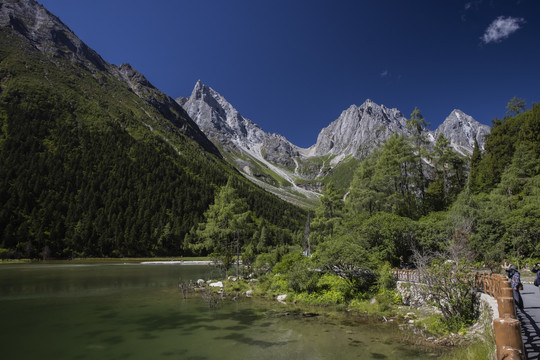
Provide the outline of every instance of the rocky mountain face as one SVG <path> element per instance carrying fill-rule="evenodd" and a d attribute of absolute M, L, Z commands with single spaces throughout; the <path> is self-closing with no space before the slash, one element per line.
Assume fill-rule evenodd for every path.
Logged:
<path fill-rule="evenodd" d="M 31 44 L 41 51 L 48 54 L 53 57 L 68 58 L 73 62 L 83 66 L 93 72 L 101 70 L 109 70 L 113 67 L 105 61 L 93 50 L 85 44 L 64 24 L 55 16 L 42 6 L 33 0 L 4 0 L 0 5 L 0 26 L 5 27 L 9 27 L 29 40 Z"/>
<path fill-rule="evenodd" d="M 379 146 L 393 134 L 398 133 L 408 134 L 406 123 L 406 119 L 400 111 L 396 109 L 389 109 L 383 105 L 379 105 L 368 99 L 360 106 L 352 105 L 340 115 L 338 119 L 333 122 L 319 133 L 316 144 L 310 148 L 310 153 L 316 155 L 333 154 L 341 158 L 348 155 L 352 155 L 356 157 L 361 157 L 367 155 Z"/>
<path fill-rule="evenodd" d="M 491 129 L 489 126 L 480 123 L 470 116 L 464 113 L 460 110 L 455 109 L 451 113 L 445 120 L 434 132 L 434 137 L 436 138 L 442 133 L 450 142 L 451 146 L 458 152 L 464 155 L 470 155 L 474 146 L 474 140 L 476 139 L 480 148 L 484 150 L 485 136 L 489 134 Z"/>
<path fill-rule="evenodd" d="M 278 187 L 283 185 L 271 180 L 277 176 L 286 181 L 284 186 L 297 192 L 299 188 L 310 191 L 319 189 L 323 178 L 344 160 L 352 158 L 360 159 L 373 151 L 395 133 L 410 135 L 406 125 L 406 117 L 397 109 L 379 105 L 368 99 L 360 106 L 352 105 L 327 127 L 321 130 L 315 144 L 308 149 L 300 148 L 279 135 L 266 133 L 257 125 L 244 117 L 219 93 L 198 81 L 190 97 L 176 99 L 207 136 L 232 157 L 238 168 L 248 175 Z M 484 135 L 489 133 L 490 127 L 479 123 L 470 116 L 459 110 L 454 110 L 435 131 L 426 130 L 425 135 L 427 140 L 434 144 L 438 135 L 442 134 L 448 139 L 455 150 L 463 155 L 471 155 L 475 137 L 482 149 L 484 144 Z M 255 163 L 263 166 L 258 168 Z"/>
<path fill-rule="evenodd" d="M 102 57 L 83 42 L 57 17 L 51 13 L 44 7 L 33 0 L 5 0 L 0 3 L 0 27 L 11 29 L 28 40 L 33 46 L 44 54 L 51 60 L 68 60 L 72 63 L 90 72 L 103 81 L 103 74 L 108 74 L 126 83 L 128 87 L 144 101 L 158 110 L 158 112 L 173 124 L 185 135 L 196 141 L 207 150 L 217 155 L 219 152 L 215 146 L 189 117 L 183 108 L 171 98 L 156 88 L 141 74 L 128 64 L 123 64 L 118 67 L 105 61 Z"/>
<path fill-rule="evenodd" d="M 300 156 L 299 149 L 280 135 L 267 133 L 249 119 L 245 118 L 220 94 L 200 81 L 198 81 L 195 86 L 190 97 L 176 99 L 177 103 L 183 106 L 189 115 L 209 138 L 220 144 L 225 151 L 240 151 L 255 157 L 262 158 L 285 167 L 293 167 L 295 163 L 293 159 Z"/>

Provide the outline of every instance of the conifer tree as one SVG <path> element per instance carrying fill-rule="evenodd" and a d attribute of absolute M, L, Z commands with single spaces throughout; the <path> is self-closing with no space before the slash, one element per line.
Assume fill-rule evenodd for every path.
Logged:
<path fill-rule="evenodd" d="M 477 141 L 475 137 L 474 142 L 474 146 L 473 151 L 470 162 L 470 168 L 468 184 L 470 190 L 474 195 L 480 192 L 482 188 L 480 168 L 482 157 L 482 155 Z"/>
<path fill-rule="evenodd" d="M 315 246 L 333 235 L 335 229 L 339 226 L 343 213 L 343 207 L 344 205 L 342 197 L 339 193 L 335 185 L 331 182 L 324 189 L 323 195 L 320 199 L 320 203 L 315 212 L 315 216 L 311 222 L 309 240 L 311 246 Z"/>
<path fill-rule="evenodd" d="M 425 196 L 425 190 L 428 185 L 427 181 L 427 177 L 424 171 L 423 157 L 427 157 L 427 153 L 426 146 L 428 143 L 425 132 L 429 124 L 425 119 L 418 108 L 415 107 L 414 111 L 411 113 L 411 117 L 406 122 L 407 128 L 412 134 L 412 138 L 414 151 L 417 156 L 414 160 L 415 164 L 414 165 L 413 172 L 410 174 L 412 178 L 411 180 L 416 192 L 420 195 L 419 209 L 423 212 L 422 207 Z"/>
<path fill-rule="evenodd" d="M 232 182 L 230 178 L 226 185 L 219 190 L 216 194 L 214 202 L 204 214 L 205 221 L 200 224 L 196 232 L 197 236 L 197 241 L 190 245 L 192 249 L 199 252 L 204 250 L 210 253 L 213 258 L 227 270 L 231 267 L 242 248 L 247 238 L 247 229 L 250 222 L 250 218 L 251 214 L 244 199 L 239 198 L 237 192 L 232 186 Z"/>
<path fill-rule="evenodd" d="M 526 110 L 526 103 L 524 99 L 518 98 L 514 96 L 508 103 L 506 107 L 507 110 L 506 113 L 507 116 L 515 116 Z"/>

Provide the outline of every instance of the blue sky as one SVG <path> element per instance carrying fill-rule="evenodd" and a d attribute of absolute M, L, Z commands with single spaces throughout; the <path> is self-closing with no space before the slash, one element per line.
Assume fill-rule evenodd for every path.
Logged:
<path fill-rule="evenodd" d="M 223 95 L 241 114 L 255 122 L 265 131 L 282 134 L 296 145 L 307 147 L 315 143 L 318 133 L 352 104 L 360 105 L 368 98 L 379 104 L 397 108 L 408 118 L 416 105 L 434 129 L 455 107 L 489 125 L 494 117 L 503 118 L 508 100 L 515 96 L 525 99 L 529 108 L 533 102 L 540 102 L 540 0 L 374 0 L 370 1 L 262 0 L 207 0 L 203 1 L 163 0 L 152 1 L 142 0 L 39 0 L 106 60 L 114 64 L 129 63 L 148 78 L 152 84 L 172 97 L 188 96 L 199 79 Z"/>

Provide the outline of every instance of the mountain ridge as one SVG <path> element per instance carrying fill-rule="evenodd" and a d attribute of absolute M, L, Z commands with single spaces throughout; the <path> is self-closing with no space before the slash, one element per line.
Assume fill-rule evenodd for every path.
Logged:
<path fill-rule="evenodd" d="M 37 49 L 48 56 L 50 60 L 60 66 L 64 66 L 59 60 L 64 59 L 87 70 L 99 79 L 101 72 L 107 73 L 122 81 L 140 98 L 155 108 L 168 120 L 175 124 L 180 131 L 200 144 L 206 150 L 220 156 L 219 152 L 213 143 L 209 141 L 187 114 L 183 108 L 173 99 L 156 88 L 140 73 L 129 64 L 124 64 L 117 66 L 106 61 L 97 53 L 76 36 L 70 28 L 42 5 L 32 0 L 6 0 L 1 4 L 0 13 L 0 27 L 10 28 L 16 33 L 25 38 Z M 105 85 L 106 79 L 101 79 Z"/>
<path fill-rule="evenodd" d="M 221 110 L 216 112 L 226 115 L 228 125 L 230 125 L 230 117 L 241 118 L 246 125 L 241 130 L 244 135 L 249 127 L 256 129 L 257 138 L 261 139 L 266 137 L 260 133 L 280 137 L 304 156 L 324 155 L 329 152 L 341 155 L 344 151 L 347 155 L 358 153 L 358 149 L 366 142 L 373 140 L 371 132 L 382 132 L 390 134 L 395 132 L 404 133 L 407 137 L 411 135 L 406 126 L 406 118 L 401 111 L 395 108 L 389 108 L 382 104 L 377 104 L 370 99 L 366 99 L 360 106 L 353 104 L 341 112 L 340 116 L 320 131 L 314 144 L 306 148 L 295 145 L 279 133 L 266 133 L 258 124 L 242 116 L 239 111 L 218 92 L 198 80 L 190 97 L 179 97 L 175 99 L 178 104 L 183 106 L 205 133 L 220 129 L 222 124 L 216 116 L 209 123 L 207 114 L 197 114 L 199 107 L 194 106 L 194 100 L 202 100 L 210 98 L 207 104 L 211 110 L 216 108 L 212 105 L 218 97 Z M 482 150 L 484 142 L 483 136 L 489 133 L 490 126 L 479 123 L 471 116 L 458 109 L 454 109 L 435 130 L 426 129 L 424 134 L 428 137 L 430 142 L 434 142 L 437 136 L 442 133 L 451 141 L 456 139 L 455 149 L 463 148 L 468 154 L 472 153 L 474 132 Z M 466 143 L 462 138 L 449 136 L 457 127 L 466 130 L 465 138 L 472 139 Z M 345 141 L 340 140 L 342 147 L 336 148 L 335 136 L 346 137 Z M 203 97 L 199 95 L 198 89 L 205 89 L 207 96 Z M 231 128 L 231 134 L 236 137 L 238 133 Z M 353 133 L 347 123 L 353 123 Z M 367 121 L 372 121 L 364 126 L 359 126 Z M 376 136 L 374 140 L 381 140 L 381 136 Z M 380 145 L 380 141 L 376 141 L 374 146 Z M 456 125 L 456 116 L 460 125 Z M 377 121 L 373 122 L 374 114 Z M 384 124 L 386 127 L 376 127 Z M 461 119 L 465 120 L 465 127 Z M 449 121 L 453 125 L 448 125 Z M 364 154 L 360 150 L 360 155 Z"/>
<path fill-rule="evenodd" d="M 320 131 L 315 144 L 307 148 L 297 146 L 279 134 L 266 132 L 257 124 L 241 115 L 239 111 L 219 93 L 199 80 L 189 97 L 180 97 L 176 100 L 199 126 L 204 133 L 225 152 L 229 154 L 229 161 L 236 165 L 238 169 L 253 180 L 253 176 L 270 184 L 267 190 L 277 192 L 271 187 L 289 187 L 290 190 L 303 192 L 308 197 L 315 191 L 319 193 L 323 186 L 324 178 L 343 162 L 351 158 L 362 159 L 384 143 L 393 134 L 398 133 L 409 137 L 413 136 L 407 128 L 407 118 L 397 109 L 379 105 L 367 98 L 360 106 L 351 105 L 341 113 L 339 117 Z M 450 142 L 455 151 L 465 156 L 472 154 L 475 136 L 482 149 L 484 144 L 483 135 L 489 133 L 489 126 L 481 124 L 461 111 L 456 109 L 433 131 L 425 129 L 423 134 L 432 147 L 438 135 L 443 134 Z M 275 181 L 273 174 L 281 178 L 283 182 Z"/>

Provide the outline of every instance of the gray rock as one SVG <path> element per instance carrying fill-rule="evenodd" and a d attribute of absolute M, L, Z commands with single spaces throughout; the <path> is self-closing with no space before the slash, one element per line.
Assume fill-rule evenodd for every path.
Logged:
<path fill-rule="evenodd" d="M 489 126 L 481 124 L 472 117 L 457 109 L 452 111 L 450 115 L 445 120 L 434 132 L 434 136 L 435 140 L 441 133 L 449 140 L 452 147 L 458 152 L 464 155 L 468 155 L 472 154 L 474 146 L 474 140 L 476 139 L 481 150 L 484 150 L 485 136 L 489 134 L 491 129 Z"/>
<path fill-rule="evenodd" d="M 343 156 L 351 155 L 357 157 L 361 157 L 370 153 L 390 137 L 393 133 L 409 134 L 406 125 L 406 119 L 400 111 L 396 109 L 390 109 L 382 105 L 378 105 L 368 99 L 361 106 L 351 105 L 347 110 L 343 111 L 339 117 L 327 127 L 320 132 L 316 144 L 310 149 L 317 155 L 331 154 Z"/>
<path fill-rule="evenodd" d="M 224 97 L 208 86 L 204 84 L 199 80 L 196 84 L 189 98 L 180 97 L 175 100 L 182 106 L 205 134 L 212 140 L 227 149 L 244 153 L 257 157 L 262 157 L 274 163 L 287 167 L 294 167 L 294 157 L 300 156 L 299 149 L 288 141 L 282 135 L 266 133 L 257 125 L 250 120 L 242 116 Z"/>
<path fill-rule="evenodd" d="M 232 158 L 233 165 L 257 183 L 262 181 L 277 188 L 287 188 L 308 194 L 319 193 L 321 189 L 321 179 L 328 175 L 339 162 L 351 156 L 361 159 L 379 147 L 393 134 L 411 135 L 406 126 L 406 117 L 397 109 L 379 105 L 368 99 L 360 106 L 352 105 L 347 109 L 333 122 L 319 133 L 316 143 L 308 149 L 301 148 L 291 143 L 281 135 L 267 133 L 249 119 L 243 117 L 224 97 L 208 86 L 198 81 L 189 98 L 176 98 L 177 103 L 181 105 L 207 136 Z M 483 149 L 485 134 L 489 133 L 490 127 L 479 123 L 469 116 L 459 110 L 454 110 L 439 127 L 436 131 L 425 130 L 424 134 L 427 141 L 433 146 L 439 134 L 443 134 L 457 152 L 467 156 L 472 153 L 475 137 Z M 285 180 L 281 184 L 277 183 L 273 174 L 280 176 Z M 271 172 L 260 172 L 261 164 Z M 327 155 L 331 155 L 331 159 L 324 160 Z"/>

